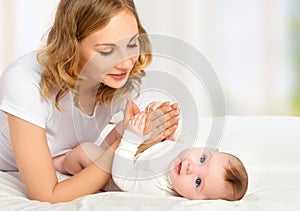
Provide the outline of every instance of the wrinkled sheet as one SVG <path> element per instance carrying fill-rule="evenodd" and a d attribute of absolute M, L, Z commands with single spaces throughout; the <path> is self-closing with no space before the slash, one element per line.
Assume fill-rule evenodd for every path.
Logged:
<path fill-rule="evenodd" d="M 86 210 L 86 211 L 103 209 L 108 210 L 149 210 L 153 211 L 158 210 L 216 210 L 220 211 L 225 210 L 268 210 L 277 211 L 300 210 L 300 117 L 278 116 L 228 116 L 226 119 L 226 126 L 222 141 L 219 147 L 221 151 L 225 151 L 235 154 L 242 160 L 245 165 L 249 175 L 249 187 L 246 195 L 242 200 L 234 202 L 230 202 L 222 200 L 211 200 L 193 201 L 178 197 L 146 195 L 122 192 L 104 192 L 85 196 L 67 203 L 63 203 L 53 204 L 29 200 L 26 196 L 26 193 L 18 172 L 0 172 L 0 210 Z M 64 175 L 58 174 L 60 180 L 65 179 Z"/>

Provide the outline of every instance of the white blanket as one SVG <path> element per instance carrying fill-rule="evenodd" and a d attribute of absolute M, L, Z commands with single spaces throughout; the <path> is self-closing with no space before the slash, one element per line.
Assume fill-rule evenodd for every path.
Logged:
<path fill-rule="evenodd" d="M 211 200 L 193 201 L 178 197 L 166 197 L 119 192 L 106 192 L 85 196 L 71 202 L 54 204 L 32 201 L 27 199 L 25 189 L 17 172 L 0 172 L 0 210 L 88 210 L 86 211 L 103 209 L 108 210 L 187 210 L 249 210 L 296 211 L 300 210 L 300 117 L 274 116 L 261 116 L 243 117 L 231 116 L 226 118 L 226 127 L 222 141 L 220 146 L 220 150 L 232 153 L 238 156 L 244 163 L 249 175 L 249 187 L 246 195 L 242 200 L 234 202 L 230 202 L 222 200 Z M 58 174 L 61 180 L 65 175 Z"/>

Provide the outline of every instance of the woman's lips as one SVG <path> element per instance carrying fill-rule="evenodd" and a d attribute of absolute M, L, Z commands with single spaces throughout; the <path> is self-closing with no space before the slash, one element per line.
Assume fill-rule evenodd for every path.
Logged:
<path fill-rule="evenodd" d="M 121 74 L 108 74 L 108 76 L 109 76 L 116 80 L 123 80 L 125 77 L 126 79 L 127 73 L 123 73 Z"/>

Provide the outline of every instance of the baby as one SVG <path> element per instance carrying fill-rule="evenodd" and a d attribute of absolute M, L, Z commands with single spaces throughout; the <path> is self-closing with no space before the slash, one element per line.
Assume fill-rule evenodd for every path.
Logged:
<path fill-rule="evenodd" d="M 246 170 L 241 161 L 234 155 L 216 150 L 212 153 L 207 153 L 207 149 L 203 148 L 180 149 L 178 154 L 174 146 L 180 143 L 170 140 L 166 140 L 156 144 L 136 155 L 138 147 L 150 137 L 149 134 L 145 135 L 146 118 L 149 112 L 141 112 L 134 116 L 129 122 L 127 128 L 115 153 L 112 168 L 112 176 L 115 183 L 122 191 L 151 194 L 170 195 L 181 196 L 193 200 L 216 199 L 222 199 L 230 201 L 239 200 L 245 195 L 248 184 L 248 178 Z M 99 156 L 99 147 L 91 143 L 86 143 L 78 146 L 64 157 L 64 165 L 63 169 L 56 169 L 62 173 L 75 174 L 84 167 L 88 165 Z M 168 156 L 169 152 L 173 152 L 174 157 Z"/>
<path fill-rule="evenodd" d="M 244 166 L 238 158 L 231 154 L 215 150 L 211 157 L 204 148 L 196 148 L 184 150 L 169 162 L 165 172 L 155 171 L 155 167 L 169 158 L 164 156 L 175 147 L 176 142 L 170 140 L 166 140 L 151 147 L 140 154 L 135 156 L 138 146 L 143 143 L 145 122 L 147 113 L 143 112 L 134 116 L 130 121 L 119 146 L 115 153 L 112 172 L 114 182 L 121 190 L 129 192 L 168 195 L 179 195 L 188 199 L 196 200 L 211 199 L 222 199 L 230 201 L 239 200 L 245 195 L 248 184 L 248 177 Z M 158 158 L 157 162 L 150 162 L 154 158 Z M 159 161 L 159 155 L 161 155 L 161 159 Z"/>

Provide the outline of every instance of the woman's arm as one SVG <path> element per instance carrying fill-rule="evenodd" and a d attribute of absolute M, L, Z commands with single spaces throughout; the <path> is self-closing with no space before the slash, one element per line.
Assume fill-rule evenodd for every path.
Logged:
<path fill-rule="evenodd" d="M 47 143 L 45 130 L 39 127 L 12 115 L 8 114 L 8 121 L 12 146 L 16 161 L 21 175 L 30 199 L 31 199 L 53 203 L 70 201 L 79 197 L 96 192 L 102 188 L 107 182 L 111 176 L 110 172 L 102 169 L 101 166 L 106 165 L 104 168 L 111 168 L 111 165 L 114 152 L 119 143 L 119 140 L 113 144 L 111 146 L 98 160 L 77 174 L 61 182 L 58 182 L 52 159 Z"/>

